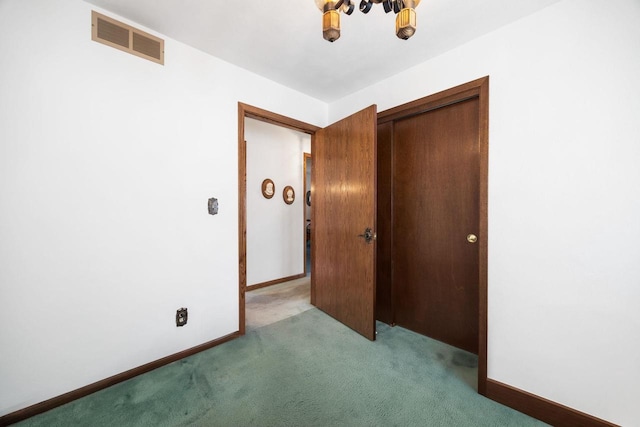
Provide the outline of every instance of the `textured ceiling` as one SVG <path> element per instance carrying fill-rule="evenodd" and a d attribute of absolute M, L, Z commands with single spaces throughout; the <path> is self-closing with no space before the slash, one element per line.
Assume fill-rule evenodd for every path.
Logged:
<path fill-rule="evenodd" d="M 537 11 L 561 0 L 423 0 L 416 10 L 418 27 L 416 34 L 409 40 L 400 40 L 395 35 L 395 17 L 393 13 L 386 14 L 379 3 L 366 16 L 357 10 L 350 16 L 341 14 L 341 38 L 331 44 L 322 38 L 321 15 L 313 0 L 232 0 L 86 0 L 91 3 L 214 56 L 323 101 L 330 102 L 370 85 Z"/>

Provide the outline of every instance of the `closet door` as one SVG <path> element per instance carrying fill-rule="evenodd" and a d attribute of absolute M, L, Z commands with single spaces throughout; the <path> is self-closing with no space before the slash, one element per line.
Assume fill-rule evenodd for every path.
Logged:
<path fill-rule="evenodd" d="M 479 98 L 472 98 L 393 122 L 393 308 L 396 324 L 474 353 L 478 352 L 479 245 L 475 242 L 484 237 L 479 235 L 480 152 L 479 131 Z"/>

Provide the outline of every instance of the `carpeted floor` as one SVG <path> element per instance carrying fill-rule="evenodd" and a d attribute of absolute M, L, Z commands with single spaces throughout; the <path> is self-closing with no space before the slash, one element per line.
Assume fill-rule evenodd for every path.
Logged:
<path fill-rule="evenodd" d="M 138 377 L 28 420 L 20 425 L 32 426 L 357 426 L 534 426 L 543 424 L 477 394 L 473 385 L 477 358 L 473 355 L 398 327 L 392 328 L 379 323 L 377 341 L 370 342 L 318 310 L 311 310 L 255 330 L 240 338 Z"/>

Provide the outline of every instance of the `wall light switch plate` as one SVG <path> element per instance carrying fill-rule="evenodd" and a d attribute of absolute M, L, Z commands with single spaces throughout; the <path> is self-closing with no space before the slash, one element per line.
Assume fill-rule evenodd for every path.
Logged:
<path fill-rule="evenodd" d="M 214 198 L 210 198 L 209 200 L 208 198 L 208 211 L 210 215 L 216 215 L 218 212 L 218 199 Z"/>

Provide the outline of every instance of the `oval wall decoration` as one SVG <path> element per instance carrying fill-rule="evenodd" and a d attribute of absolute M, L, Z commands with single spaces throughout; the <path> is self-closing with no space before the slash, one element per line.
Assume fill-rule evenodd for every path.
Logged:
<path fill-rule="evenodd" d="M 292 186 L 286 186 L 283 190 L 283 199 L 286 204 L 291 205 L 295 200 L 295 192 Z"/>
<path fill-rule="evenodd" d="M 262 182 L 261 191 L 262 189 L 262 194 L 265 198 L 270 199 L 272 198 L 275 193 L 275 186 L 272 180 L 267 178 Z"/>

